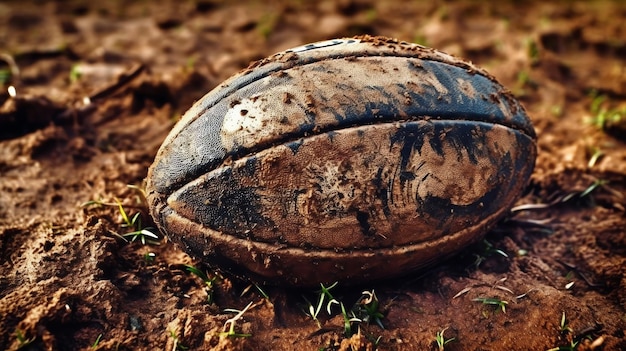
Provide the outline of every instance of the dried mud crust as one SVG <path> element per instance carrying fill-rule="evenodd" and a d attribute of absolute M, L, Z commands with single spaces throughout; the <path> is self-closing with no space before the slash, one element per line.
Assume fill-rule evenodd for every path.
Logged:
<path fill-rule="evenodd" d="M 626 152 L 623 140 L 584 122 L 592 115 L 590 89 L 608 97 L 606 108 L 619 107 L 626 97 L 623 20 L 626 9 L 620 2 L 571 3 L 500 2 L 496 7 L 460 2 L 431 5 L 427 2 L 278 2 L 269 7 L 254 2 L 234 5 L 174 1 L 156 4 L 74 2 L 35 4 L 22 1 L 0 4 L 0 45 L 14 55 L 22 73 L 14 83 L 28 111 L 18 110 L 2 88 L 0 115 L 1 137 L 0 152 L 0 349 L 45 350 L 173 350 L 177 344 L 194 349 L 240 350 L 349 349 L 374 350 L 436 350 L 435 335 L 445 328 L 444 337 L 456 339 L 445 345 L 445 350 L 545 350 L 579 341 L 577 350 L 625 350 L 626 289 L 625 216 Z M 84 201 L 121 199 L 128 212 L 138 211 L 135 192 L 125 184 L 140 184 L 161 142 L 172 127 L 171 116 L 180 114 L 211 88 L 254 60 L 304 43 L 367 32 L 409 40 L 426 40 L 428 45 L 467 58 L 485 68 L 522 100 L 538 132 L 539 157 L 529 192 L 519 203 L 559 203 L 541 211 L 524 211 L 486 236 L 489 243 L 510 256 L 488 255 L 483 242 L 432 270 L 382 284 L 333 290 L 333 295 L 349 308 L 363 289 L 374 289 L 380 301 L 385 329 L 363 323 L 360 335 L 344 336 L 342 315 L 320 315 L 321 328 L 303 312 L 308 310 L 303 294 L 313 303 L 318 295 L 312 290 L 296 291 L 263 286 L 270 299 L 266 299 L 253 288 L 242 294 L 248 283 L 226 277 L 216 284 L 213 304 L 208 304 L 202 281 L 186 273 L 184 264 L 198 264 L 164 239 L 160 245 L 126 244 L 111 232 L 126 233 L 115 207 L 79 207 Z M 148 69 L 87 109 L 81 99 L 114 84 L 140 62 Z M 223 337 L 224 325 L 234 314 L 223 311 L 228 308 L 242 309 L 252 301 L 252 306 L 236 324 L 236 332 L 252 336 L 239 338 Z M 555 201 L 570 193 L 580 194 L 597 180 L 608 181 L 588 195 L 563 202 Z M 506 313 L 472 300 L 485 297 L 507 300 Z M 72 65 L 83 68 L 82 78 L 70 84 Z M 28 112 L 37 110 L 36 124 L 26 125 Z M 560 322 L 564 312 L 570 332 L 563 333 Z M 597 148 L 603 153 L 595 164 L 588 165 Z M 476 269 L 474 253 L 486 258 Z M 542 226 L 530 225 L 529 220 L 546 220 Z"/>
<path fill-rule="evenodd" d="M 318 43 L 307 44 L 296 48 L 293 48 L 266 58 L 250 63 L 247 68 L 242 71 L 243 75 L 250 74 L 257 68 L 268 65 L 272 63 L 281 63 L 281 69 L 285 69 L 299 61 L 298 52 L 307 52 L 313 49 L 322 49 L 319 56 L 315 54 L 304 61 L 304 63 L 309 63 L 314 62 L 320 59 L 330 59 L 368 57 L 395 56 L 396 57 L 409 57 L 439 62 L 462 68 L 471 73 L 477 73 L 489 78 L 490 80 L 495 81 L 495 78 L 486 71 L 468 62 L 429 47 L 392 38 L 380 36 L 362 35 L 358 35 L 351 38 L 335 39 Z M 361 49 L 356 52 L 352 52 L 349 47 L 345 50 L 328 55 L 324 51 L 329 48 L 332 50 L 337 45 L 343 44 L 341 42 L 369 44 L 372 48 L 363 50 L 363 46 L 355 45 Z"/>

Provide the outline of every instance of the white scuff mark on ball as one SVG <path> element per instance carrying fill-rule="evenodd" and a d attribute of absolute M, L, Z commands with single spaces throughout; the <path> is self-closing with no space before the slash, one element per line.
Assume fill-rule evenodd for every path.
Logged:
<path fill-rule="evenodd" d="M 271 115 L 264 111 L 262 106 L 258 103 L 258 98 L 244 99 L 238 104 L 229 109 L 226 113 L 223 120 L 221 131 L 222 143 L 225 148 L 230 149 L 238 145 L 246 146 L 249 140 L 258 140 L 261 134 L 270 134 L 267 130 L 263 130 L 271 118 Z"/>

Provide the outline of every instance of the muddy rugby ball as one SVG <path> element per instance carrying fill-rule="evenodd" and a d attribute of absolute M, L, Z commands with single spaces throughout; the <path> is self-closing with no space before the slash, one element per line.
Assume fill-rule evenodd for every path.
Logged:
<path fill-rule="evenodd" d="M 536 134 L 523 108 L 491 75 L 469 63 L 430 48 L 380 37 L 360 37 L 320 42 L 288 50 L 252 64 L 201 98 L 180 120 L 163 143 L 147 176 L 147 190 L 152 214 L 160 229 L 192 255 L 221 270 L 269 283 L 307 286 L 333 282 L 360 283 L 401 275 L 440 261 L 479 239 L 506 214 L 526 186 L 534 166 L 536 154 Z"/>

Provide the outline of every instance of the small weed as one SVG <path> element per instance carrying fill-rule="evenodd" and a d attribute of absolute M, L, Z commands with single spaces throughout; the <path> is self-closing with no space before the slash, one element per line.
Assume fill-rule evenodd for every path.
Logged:
<path fill-rule="evenodd" d="M 578 206 L 594 206 L 595 203 L 592 194 L 600 188 L 602 188 L 611 193 L 616 193 L 616 191 L 607 186 L 608 181 L 600 179 L 596 179 L 586 188 L 582 190 L 573 191 L 556 194 L 549 196 L 554 199 L 548 203 L 529 204 L 517 206 L 511 209 L 511 213 L 530 210 L 541 210 L 567 203 L 573 203 Z M 542 227 L 542 225 L 548 234 L 553 231 L 543 225 L 549 221 L 529 221 L 527 220 L 523 222 Z M 619 192 L 617 196 L 622 196 Z"/>
<path fill-rule="evenodd" d="M 124 234 L 123 237 L 126 238 L 130 238 L 130 242 L 135 242 L 139 237 L 139 241 L 144 245 L 149 244 L 157 245 L 158 243 L 159 237 L 155 234 L 150 231 L 151 228 L 143 228 L 145 229 L 138 230 Z"/>
<path fill-rule="evenodd" d="M 344 323 L 343 328 L 344 336 L 348 338 L 354 335 L 354 328 L 353 324 L 355 324 L 357 329 L 358 333 L 360 333 L 360 324 L 367 321 L 365 320 L 368 316 L 363 317 L 365 318 L 360 318 L 356 315 L 361 311 L 358 309 L 354 308 L 350 310 L 346 310 L 345 306 L 343 302 L 339 302 L 339 304 Z M 382 329 L 382 323 L 379 319 L 379 325 Z M 376 318 L 382 318 L 382 314 L 379 315 L 381 316 Z M 380 337 L 376 340 L 379 341 Z"/>
<path fill-rule="evenodd" d="M 265 298 L 266 300 L 270 300 L 269 296 L 258 284 L 254 283 L 251 283 L 253 284 L 249 284 L 246 288 L 245 287 L 242 291 L 239 297 L 242 297 L 248 293 L 252 288 L 253 287 L 255 287 L 259 294 Z"/>
<path fill-rule="evenodd" d="M 344 336 L 351 337 L 354 333 L 354 325 L 356 324 L 357 328 L 363 323 L 371 324 L 373 323 L 384 329 L 382 321 L 384 315 L 380 310 L 380 306 L 379 301 L 374 291 L 363 291 L 361 297 L 350 310 L 347 310 L 344 304 L 333 297 L 330 290 L 336 286 L 337 282 L 327 287 L 322 284 L 318 296 L 317 304 L 315 306 L 308 301 L 308 314 L 317 324 L 321 329 L 321 323 L 318 317 L 324 306 L 328 315 L 333 316 L 332 306 L 338 305 L 344 322 L 343 325 Z"/>
<path fill-rule="evenodd" d="M 559 328 L 561 336 L 561 340 L 567 344 L 563 346 L 559 346 L 552 348 L 546 351 L 575 351 L 582 339 L 587 339 L 597 346 L 595 347 L 588 345 L 591 349 L 595 349 L 602 344 L 604 340 L 602 336 L 594 340 L 591 334 L 600 330 L 602 326 L 598 325 L 594 327 L 586 329 L 578 333 L 574 333 L 574 330 L 569 325 L 569 321 L 567 320 L 565 311 L 563 311 L 560 319 Z M 576 337 L 575 334 L 579 334 Z"/>
<path fill-rule="evenodd" d="M 571 341 L 569 345 L 565 346 L 561 346 L 549 349 L 546 351 L 572 351 L 576 350 L 577 347 L 579 342 L 577 341 Z"/>
<path fill-rule="evenodd" d="M 194 55 L 192 56 L 191 56 L 186 59 L 183 71 L 186 72 L 191 72 L 193 71 L 198 59 L 198 56 Z"/>
<path fill-rule="evenodd" d="M 585 189 L 581 191 L 572 192 L 560 198 L 559 201 L 560 203 L 564 203 L 576 200 L 581 200 L 588 196 L 597 189 L 602 186 L 608 184 L 608 181 L 599 179 L 596 180 Z"/>
<path fill-rule="evenodd" d="M 607 99 L 608 98 L 604 95 L 599 95 L 596 91 L 592 91 L 590 94 L 591 98 L 592 96 L 592 101 L 590 105 L 590 112 L 591 112 L 595 114 L 601 111 L 603 105 Z"/>
<path fill-rule="evenodd" d="M 214 293 L 215 285 L 218 281 L 218 277 L 217 275 L 213 277 L 209 278 L 208 273 L 201 270 L 193 266 L 189 265 L 185 265 L 187 271 L 194 275 L 198 277 L 202 280 L 204 284 L 204 288 L 207 294 L 207 302 L 211 305 L 214 301 Z"/>
<path fill-rule="evenodd" d="M 344 304 L 340 301 L 340 305 L 342 316 L 344 320 L 344 336 L 350 338 L 353 334 L 352 324 L 355 323 L 357 324 L 357 328 L 360 326 L 358 325 L 364 321 L 356 316 L 354 310 L 346 311 Z"/>
<path fill-rule="evenodd" d="M 331 315 L 331 308 L 333 304 L 340 304 L 337 300 L 336 301 L 330 292 L 331 289 L 338 285 L 337 281 L 328 287 L 325 287 L 322 283 L 317 303 L 315 307 L 310 303 L 308 303 L 309 306 L 308 313 L 317 324 L 319 328 L 321 328 L 321 324 L 318 317 L 326 301 L 326 309 L 328 314 Z"/>
<path fill-rule="evenodd" d="M 605 127 L 609 123 L 616 123 L 626 118 L 626 107 L 618 108 L 608 107 L 609 103 L 608 99 L 606 95 L 599 95 L 596 91 L 592 91 L 590 95 L 592 99 L 589 109 L 592 115 L 585 120 L 590 124 L 601 129 Z"/>
<path fill-rule="evenodd" d="M 358 303 L 357 303 L 353 309 L 354 314 L 362 321 L 369 324 L 375 323 L 377 325 L 382 329 L 384 329 L 382 322 L 382 318 L 384 318 L 384 314 L 379 310 L 379 301 L 373 289 L 372 291 L 363 291 L 362 296 Z"/>
<path fill-rule="evenodd" d="M 536 41 L 530 38 L 529 38 L 525 41 L 526 51 L 531 65 L 534 65 L 539 62 L 539 48 Z"/>
<path fill-rule="evenodd" d="M 0 87 L 4 87 L 4 85 L 8 83 L 11 79 L 11 71 L 8 69 L 0 69 Z"/>
<path fill-rule="evenodd" d="M 591 169 L 604 154 L 600 148 L 595 147 L 591 147 L 589 151 L 591 155 L 589 160 L 588 163 L 588 167 Z"/>
<path fill-rule="evenodd" d="M 569 327 L 565 312 L 563 311 L 560 323 L 560 330 L 562 334 L 572 333 L 574 331 Z"/>
<path fill-rule="evenodd" d="M 583 198 L 584 197 L 590 194 L 599 187 L 608 183 L 608 182 L 609 181 L 597 179 L 599 180 L 594 181 L 590 186 L 580 193 L 579 197 Z"/>
<path fill-rule="evenodd" d="M 6 53 L 0 53 L 0 62 L 4 62 L 7 67 L 3 67 L 0 71 L 0 87 L 3 88 L 8 85 L 10 95 L 15 97 L 14 90 L 11 94 L 11 89 L 13 86 L 9 84 L 13 81 L 18 79 L 20 75 L 20 70 L 13 56 Z"/>
<path fill-rule="evenodd" d="M 559 117 L 563 116 L 563 107 L 560 105 L 554 105 L 550 108 L 550 112 L 553 116 L 557 117 Z"/>
<path fill-rule="evenodd" d="M 382 340 L 382 335 L 380 335 L 374 339 L 374 336 L 372 335 L 368 336 L 365 337 L 369 340 L 369 341 L 373 343 L 374 349 L 374 350 L 378 350 L 378 346 L 380 345 L 380 341 Z"/>
<path fill-rule="evenodd" d="M 233 337 L 249 337 L 252 335 L 250 334 L 235 333 L 235 329 L 236 321 L 242 318 L 243 314 L 253 305 L 251 301 L 243 310 L 229 309 L 223 310 L 226 312 L 233 312 L 237 314 L 226 321 L 224 325 L 224 329 L 226 329 L 226 326 L 229 325 L 228 330 L 221 333 L 220 332 L 220 336 Z"/>
<path fill-rule="evenodd" d="M 353 327 L 353 323 L 357 325 L 357 328 L 359 328 L 359 324 L 364 321 L 356 316 L 354 310 L 346 310 L 345 305 L 341 302 L 336 302 L 339 306 L 341 311 L 341 315 L 343 318 L 344 323 L 343 324 L 343 330 L 344 336 L 348 338 L 354 335 Z"/>
<path fill-rule="evenodd" d="M 483 262 L 489 257 L 494 255 L 498 255 L 508 259 L 509 255 L 500 249 L 496 248 L 493 244 L 486 240 L 482 240 L 484 245 L 482 252 L 474 254 L 475 258 L 474 265 L 477 270 Z"/>
<path fill-rule="evenodd" d="M 130 184 L 126 185 L 129 189 L 133 189 L 136 193 L 138 198 L 138 202 L 140 203 L 142 207 L 147 208 L 148 206 L 148 201 L 146 195 L 145 189 L 142 188 L 138 186 Z"/>
<path fill-rule="evenodd" d="M 269 296 L 258 284 L 254 284 L 254 285 L 257 290 L 266 300 L 270 300 Z"/>
<path fill-rule="evenodd" d="M 139 240 L 143 245 L 150 244 L 154 245 L 159 243 L 159 236 L 154 233 L 154 228 L 150 227 L 144 227 L 141 220 L 142 215 L 142 211 L 137 212 L 133 215 L 129 216 L 119 199 L 115 198 L 115 203 L 113 203 L 96 200 L 89 201 L 82 204 L 81 207 L 95 206 L 104 206 L 117 207 L 119 213 L 122 218 L 123 223 L 121 224 L 122 228 L 129 228 L 131 231 L 122 235 L 113 232 L 116 236 L 127 242 L 133 242 Z M 144 190 L 134 185 L 128 185 L 128 187 L 137 191 L 141 205 L 140 207 L 145 208 L 147 207 L 147 202 Z"/>
<path fill-rule="evenodd" d="M 346 311 L 345 307 L 343 303 L 340 303 L 340 306 L 342 314 L 344 321 L 344 335 L 349 338 L 352 334 L 352 320 L 348 315 Z M 355 321 L 359 321 L 358 319 Z"/>
<path fill-rule="evenodd" d="M 31 338 L 26 338 L 20 329 L 15 331 L 15 336 L 18 341 L 18 350 L 23 348 L 31 344 L 35 339 L 35 337 Z"/>
<path fill-rule="evenodd" d="M 509 257 L 507 253 L 506 253 L 502 250 L 498 249 L 492 244 L 488 241 L 487 240 L 483 240 L 485 247 L 484 252 L 487 256 L 491 256 L 496 254 L 501 256 L 505 258 Z"/>
<path fill-rule="evenodd" d="M 96 349 L 98 346 L 100 342 L 103 335 L 102 333 L 100 334 L 99 334 L 95 341 L 91 346 L 92 349 Z"/>
<path fill-rule="evenodd" d="M 538 85 L 537 82 L 532 79 L 528 70 L 524 69 L 519 71 L 517 76 L 517 80 L 515 86 L 513 90 L 514 94 L 518 96 L 523 96 L 527 94 L 526 88 L 536 89 Z"/>
<path fill-rule="evenodd" d="M 141 221 L 140 217 L 141 213 L 137 212 L 136 214 L 131 217 L 128 216 L 120 200 L 116 198 L 115 200 L 118 206 L 118 208 L 120 215 L 121 215 L 124 222 L 121 227 L 134 228 L 141 227 Z"/>
<path fill-rule="evenodd" d="M 72 66 L 69 75 L 69 79 L 70 83 L 74 83 L 81 79 L 82 74 L 81 67 L 79 64 L 75 64 L 73 65 Z"/>
<path fill-rule="evenodd" d="M 178 337 L 174 331 L 170 330 L 169 332 L 170 336 L 174 341 L 174 345 L 173 346 L 172 351 L 174 351 L 178 350 L 183 351 L 188 349 L 189 348 L 181 344 Z"/>
<path fill-rule="evenodd" d="M 155 258 L 156 258 L 156 254 L 152 252 L 146 252 L 143 256 L 145 262 L 149 264 L 154 262 Z"/>
<path fill-rule="evenodd" d="M 508 302 L 500 299 L 498 298 L 490 298 L 480 297 L 472 300 L 473 301 L 481 302 L 485 305 L 493 305 L 497 306 L 501 309 L 503 313 L 506 313 L 506 305 L 508 305 Z"/>
<path fill-rule="evenodd" d="M 438 351 L 444 351 L 445 347 L 445 345 L 455 340 L 455 338 L 454 337 L 447 339 L 445 338 L 444 333 L 448 328 L 444 328 L 439 332 L 436 333 L 435 341 L 438 347 Z"/>
<path fill-rule="evenodd" d="M 517 79 L 517 86 L 521 88 L 523 87 L 530 82 L 530 76 L 528 71 L 526 70 L 522 70 L 518 72 Z"/>

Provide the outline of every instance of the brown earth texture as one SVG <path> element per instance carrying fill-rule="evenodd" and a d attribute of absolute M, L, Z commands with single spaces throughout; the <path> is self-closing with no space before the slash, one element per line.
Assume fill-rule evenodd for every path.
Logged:
<path fill-rule="evenodd" d="M 356 1 L 252 0 L 239 2 L 203 0 L 137 1 L 19 1 L 0 1 L 0 350 L 597 350 L 626 350 L 626 3 L 619 1 Z M 303 43 L 360 34 L 381 35 L 426 45 L 469 60 L 490 72 L 524 104 L 538 134 L 538 159 L 529 187 L 510 215 L 481 241 L 448 261 L 400 279 L 354 287 L 340 282 L 325 293 L 320 288 L 296 289 L 260 285 L 220 273 L 187 255 L 154 228 L 157 238 L 135 233 L 154 226 L 142 198 L 143 181 L 159 146 L 184 111 L 213 87 L 253 61 Z"/>

